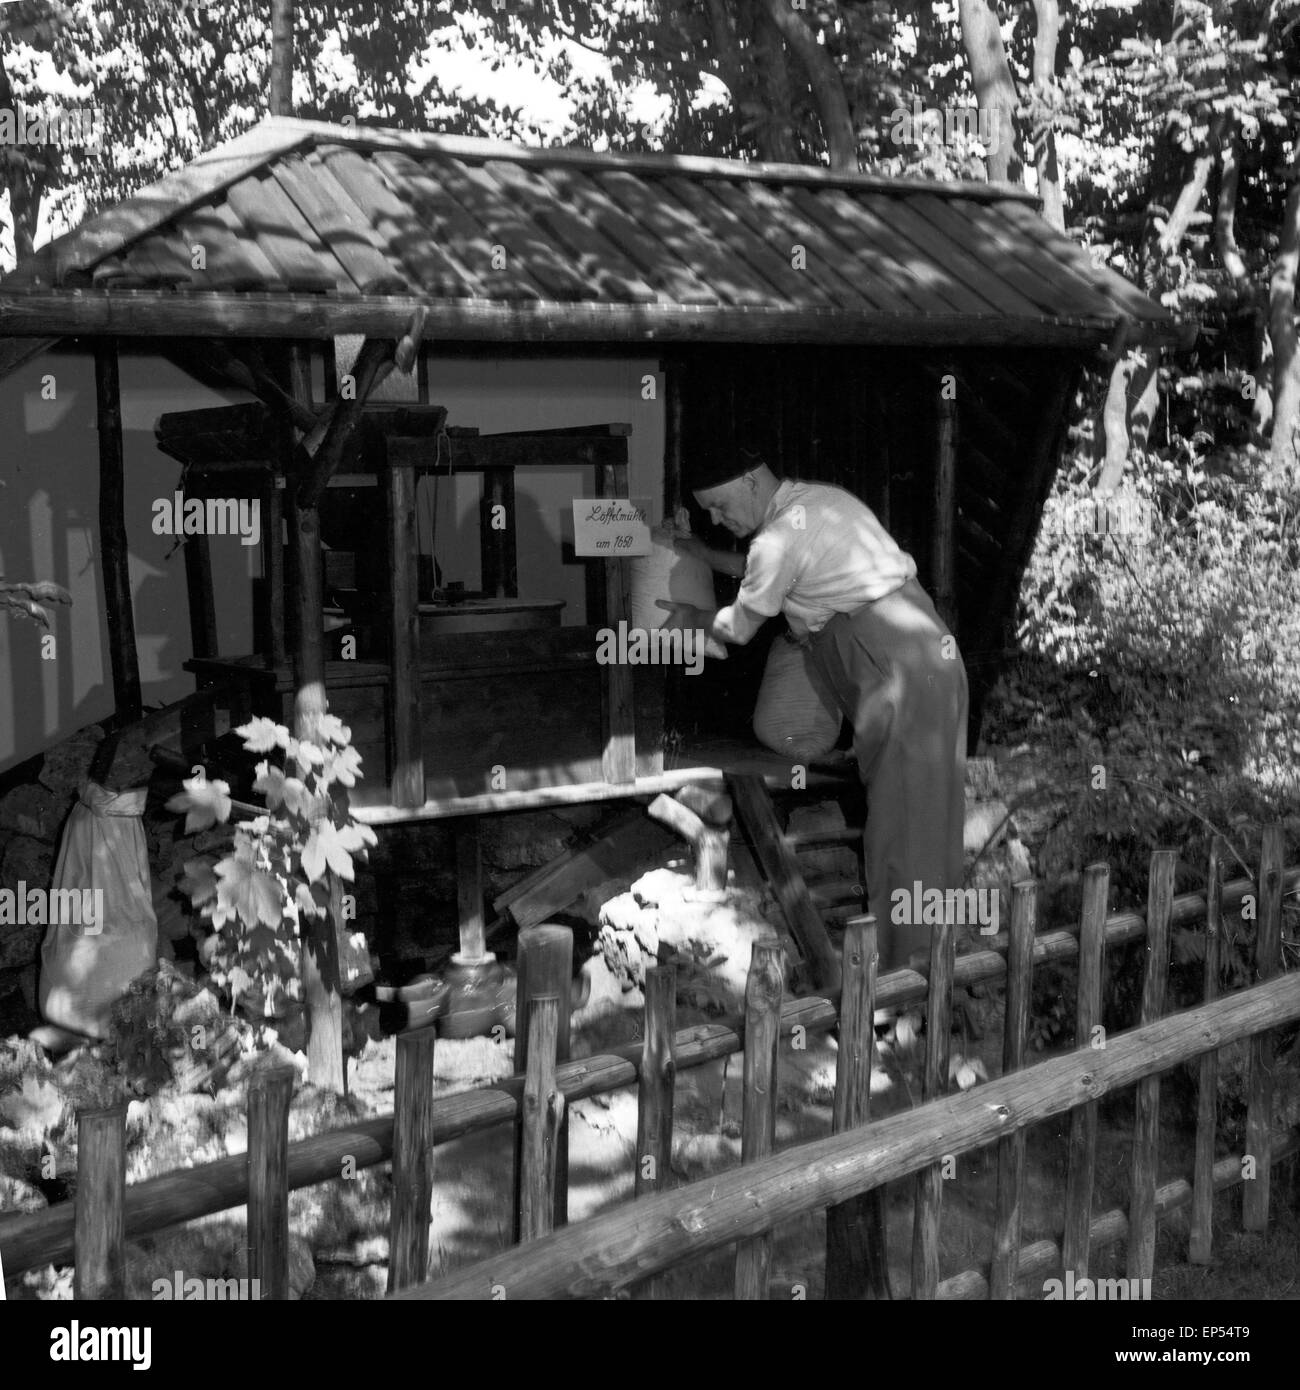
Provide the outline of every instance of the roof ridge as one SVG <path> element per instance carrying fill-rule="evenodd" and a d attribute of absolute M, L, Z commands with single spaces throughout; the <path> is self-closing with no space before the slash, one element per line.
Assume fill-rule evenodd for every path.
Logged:
<path fill-rule="evenodd" d="M 822 166 L 776 163 L 663 153 L 600 152 L 583 147 L 537 147 L 486 138 L 404 130 L 399 128 L 336 124 L 293 117 L 267 117 L 257 128 L 271 127 L 296 130 L 314 143 L 341 143 L 353 148 L 395 149 L 475 160 L 500 159 L 522 164 L 562 164 L 648 173 L 710 175 L 734 180 L 808 184 L 820 187 L 840 187 L 890 193 L 928 193 L 947 198 L 971 198 L 981 201 L 1019 201 L 1041 206 L 1041 196 L 1014 183 L 967 180 L 948 181 L 831 170 Z"/>

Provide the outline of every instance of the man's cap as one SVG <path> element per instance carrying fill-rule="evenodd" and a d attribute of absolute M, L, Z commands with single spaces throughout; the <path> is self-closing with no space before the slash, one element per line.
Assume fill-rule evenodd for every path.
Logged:
<path fill-rule="evenodd" d="M 737 479 L 765 462 L 764 454 L 753 438 L 740 438 L 733 444 L 719 445 L 693 460 L 689 472 L 689 486 L 693 493 L 715 488 Z"/>

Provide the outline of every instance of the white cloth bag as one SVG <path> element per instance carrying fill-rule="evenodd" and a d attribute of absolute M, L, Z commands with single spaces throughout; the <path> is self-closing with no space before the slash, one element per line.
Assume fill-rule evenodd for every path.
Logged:
<path fill-rule="evenodd" d="M 630 627 L 648 632 L 660 629 L 669 617 L 668 611 L 658 606 L 658 599 L 687 604 L 703 610 L 711 616 L 717 611 L 712 570 L 705 560 L 677 552 L 672 545 L 670 529 L 656 528 L 652 533 L 652 551 L 650 555 L 628 559 L 630 589 L 629 602 Z M 726 659 L 726 646 L 709 637 L 704 654 L 717 659 Z"/>

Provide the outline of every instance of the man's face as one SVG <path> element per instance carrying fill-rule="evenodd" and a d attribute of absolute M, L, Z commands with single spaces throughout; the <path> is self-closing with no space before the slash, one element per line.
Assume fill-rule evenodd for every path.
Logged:
<path fill-rule="evenodd" d="M 707 511 L 713 524 L 721 525 L 737 537 L 744 537 L 756 530 L 762 519 L 756 512 L 756 490 L 751 476 L 747 474 L 718 486 L 695 491 L 694 495 L 699 505 Z"/>

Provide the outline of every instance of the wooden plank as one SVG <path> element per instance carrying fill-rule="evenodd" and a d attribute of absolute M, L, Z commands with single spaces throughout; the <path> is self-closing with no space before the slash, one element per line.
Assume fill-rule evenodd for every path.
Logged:
<path fill-rule="evenodd" d="M 138 719 L 143 709 L 129 565 L 129 546 L 125 517 L 125 490 L 119 369 L 116 339 L 106 338 L 95 343 L 95 371 L 99 461 L 99 507 L 101 567 L 116 715 L 125 722 Z"/>
<path fill-rule="evenodd" d="M 1262 1232 L 1267 1229 L 1270 1198 L 1273 1104 L 1274 1036 L 1266 1031 L 1251 1039 L 1245 1141 L 1245 1155 L 1255 1161 L 1255 1178 L 1243 1186 L 1242 1221 L 1244 1230 Z M 1281 929 L 1283 838 L 1281 823 L 1275 822 L 1264 827 L 1259 879 L 1260 883 L 1255 954 L 1256 979 L 1267 982 L 1281 970 Z"/>
<path fill-rule="evenodd" d="M 273 167 L 272 174 L 282 190 L 296 205 L 334 261 L 340 265 L 358 292 L 364 294 L 406 294 L 414 289 L 401 269 L 384 256 L 367 218 L 321 164 L 318 157 L 312 154 L 303 159 L 282 160 Z"/>
<path fill-rule="evenodd" d="M 745 1042 L 743 1066 L 742 1164 L 753 1164 L 774 1151 L 780 1039 L 779 1021 L 785 975 L 783 950 L 774 942 L 757 941 L 753 944 L 745 994 Z M 738 1242 L 735 1264 L 735 1299 L 740 1300 L 766 1299 L 771 1255 L 771 1233 L 765 1232 Z"/>
<path fill-rule="evenodd" d="M 1201 1056 L 1199 1068 L 1194 1170 L 1188 1259 L 1191 1264 L 1209 1264 L 1212 1256 L 1212 1230 L 1216 1128 L 1218 1053 L 1212 1050 Z M 1221 897 L 1223 868 L 1228 846 L 1222 836 L 1216 834 L 1211 845 L 1206 884 L 1207 913 L 1204 939 L 1203 1000 L 1208 1005 L 1218 997 L 1222 954 L 1222 920 Z"/>
<path fill-rule="evenodd" d="M 719 305 L 721 301 L 717 293 L 698 276 L 690 265 L 682 261 L 622 208 L 609 191 L 589 173 L 569 167 L 553 167 L 547 169 L 547 178 L 574 209 L 586 217 L 609 238 L 619 244 L 624 254 L 640 271 L 648 283 L 659 288 L 669 301 L 682 305 Z"/>
<path fill-rule="evenodd" d="M 291 292 L 328 293 L 338 290 L 342 278 L 341 269 L 330 255 L 308 220 L 270 172 L 263 170 L 232 185 L 228 192 L 229 205 L 242 223 L 255 237 L 281 285 Z"/>
<path fill-rule="evenodd" d="M 1036 928 L 1036 884 L 1023 882 L 1013 885 L 1004 1027 L 1003 1076 L 1021 1070 L 1024 1065 L 1033 977 L 1033 945 Z M 997 1159 L 998 1168 L 990 1284 L 990 1299 L 1014 1300 L 1017 1283 L 1025 1173 L 1026 1129 L 1020 1128 L 999 1141 Z"/>
<path fill-rule="evenodd" d="M 762 200 L 762 185 L 736 185 L 723 181 L 694 182 L 674 177 L 664 183 L 695 216 L 702 232 L 728 249 L 735 260 L 745 265 L 759 283 L 770 286 L 779 299 L 806 307 L 830 307 L 867 308 L 853 289 L 834 276 L 833 263 L 805 247 L 806 269 L 797 269 L 792 265 L 794 243 L 802 241 L 802 229 L 792 230 L 788 209 L 778 199 Z M 763 204 L 760 210 L 750 200 L 757 197 Z M 827 281 L 834 287 L 834 293 L 828 292 Z"/>
<path fill-rule="evenodd" d="M 831 993 L 840 986 L 839 962 L 822 920 L 809 894 L 798 860 L 785 841 L 766 787 L 761 778 L 749 775 L 735 775 L 727 778 L 738 819 L 759 864 L 773 888 L 792 935 L 811 969 L 815 986 Z"/>
<path fill-rule="evenodd" d="M 428 1273 L 430 1213 L 434 1178 L 434 1150 L 436 1139 L 434 1116 L 436 1028 L 430 1026 L 400 1035 L 397 1040 L 392 1149 L 392 1194 L 390 1207 L 388 1293 L 420 1282 Z"/>
<path fill-rule="evenodd" d="M 676 1025 L 676 965 L 669 959 L 646 970 L 645 989 L 645 1034 L 638 1079 L 638 1122 L 635 1161 L 634 1191 L 637 1197 L 670 1187 L 676 1066 L 675 1045 Z M 641 1299 L 656 1300 L 665 1297 L 662 1281 L 651 1278 L 635 1292 Z"/>
<path fill-rule="evenodd" d="M 804 188 L 790 188 L 786 195 L 790 203 L 807 221 L 820 255 L 833 264 L 838 275 L 853 286 L 857 294 L 872 310 L 900 313 L 916 312 L 905 291 L 906 279 L 900 267 L 892 263 L 885 265 L 864 247 L 860 232 L 850 224 L 830 199 Z"/>
<path fill-rule="evenodd" d="M 951 1036 L 952 1000 L 955 960 L 955 927 L 950 913 L 945 912 L 944 921 L 934 928 L 931 941 L 929 987 L 927 1000 L 925 1053 L 922 1075 L 922 1100 L 928 1102 L 942 1098 L 948 1091 L 948 1064 Z M 943 1166 L 940 1161 L 921 1170 L 916 1174 L 913 1232 L 912 1271 L 912 1299 L 933 1300 L 939 1277 L 939 1241 L 943 1183 Z"/>
<path fill-rule="evenodd" d="M 557 1195 L 557 1158 L 564 1117 L 564 1096 L 555 1083 L 555 1051 L 561 1002 L 568 1011 L 567 991 L 563 1001 L 551 994 L 532 997 L 528 1017 L 528 1059 L 520 1123 L 522 1132 L 519 1225 L 520 1241 L 532 1241 L 553 1230 Z"/>
<path fill-rule="evenodd" d="M 1128 1248 L 1127 1277 L 1147 1280 L 1153 1276 L 1156 1228 L 1154 1202 L 1158 1173 L 1159 1147 L 1159 1074 L 1152 1072 L 1138 1081 L 1130 1190 L 1130 1234 Z M 1169 960 L 1169 924 L 1177 854 L 1175 849 L 1157 850 L 1152 855 L 1148 904 L 1147 956 L 1141 1010 L 1141 1025 L 1149 1025 L 1159 1020 L 1164 1012 Z"/>
<path fill-rule="evenodd" d="M 567 927 L 550 924 L 520 931 L 517 943 L 516 1024 L 514 1065 L 516 1073 L 528 1074 L 532 1034 L 532 1000 L 547 997 L 562 1001 L 556 1024 L 555 1058 L 562 1063 L 568 1061 L 570 1048 L 570 1007 L 573 947 L 573 932 Z M 554 1226 L 564 1226 L 568 1219 L 568 1114 L 560 1113 L 555 1141 Z M 520 1221 L 523 1210 L 523 1138 L 521 1129 L 517 1132 L 515 1180 L 515 1239 L 523 1239 Z"/>
<path fill-rule="evenodd" d="M 843 959 L 835 1091 L 832 1116 L 832 1132 L 837 1134 L 867 1125 L 870 1117 L 870 1085 L 875 1037 L 874 1024 L 878 952 L 878 928 L 873 914 L 858 914 L 846 923 L 842 954 Z M 826 1299 L 862 1300 L 872 1291 L 877 1298 L 890 1298 L 883 1189 L 875 1189 L 828 1208 L 826 1215 Z"/>
<path fill-rule="evenodd" d="M 421 640 L 419 623 L 416 518 L 416 479 L 409 470 L 389 465 L 386 470 L 390 575 L 390 631 L 392 678 L 389 688 L 389 713 L 391 734 L 389 782 L 394 805 L 416 807 L 424 801 L 425 785 L 420 659 Z"/>
<path fill-rule="evenodd" d="M 732 1242 L 766 1232 L 791 1219 L 908 1175 L 923 1166 L 997 1141 L 1010 1125 L 1037 1123 L 1171 1067 L 1203 1051 L 1208 1037 L 1219 1047 L 1300 1016 L 1300 974 L 1291 973 L 1246 991 L 1121 1034 L 1098 1054 L 1075 1052 L 1048 1060 L 948 1099 L 941 1107 L 918 1107 L 876 1122 L 868 1145 L 855 1130 L 819 1139 L 667 1192 L 652 1195 L 537 1241 L 488 1258 L 396 1297 L 407 1299 L 490 1299 L 493 1284 L 505 1285 L 515 1299 L 604 1297 L 687 1259 L 702 1258 Z"/>
<path fill-rule="evenodd" d="M 75 1214 L 73 1297 L 78 1301 L 124 1299 L 125 1291 L 126 1103 L 102 1109 L 79 1111 L 77 1117 L 77 1181 L 73 1206 Z M 5 1260 L 8 1278 L 17 1273 L 6 1242 Z"/>
<path fill-rule="evenodd" d="M 460 959 L 463 964 L 482 960 L 486 954 L 480 828 L 478 817 L 469 817 L 457 824 L 455 842 L 458 917 L 460 938 Z"/>
<path fill-rule="evenodd" d="M 259 1073 L 250 1082 L 248 1093 L 248 1199 L 249 1279 L 258 1281 L 262 1300 L 286 1301 L 289 1297 L 288 1125 L 291 1101 L 298 1072 L 287 1065 Z"/>
<path fill-rule="evenodd" d="M 495 913 L 508 913 L 520 929 L 543 922 L 553 913 L 565 909 L 584 891 L 648 861 L 674 842 L 673 836 L 655 823 L 639 807 L 621 816 L 590 845 L 575 847 L 521 880 L 492 902 Z"/>
<path fill-rule="evenodd" d="M 1075 1037 L 1076 1050 L 1093 1049 L 1106 1038 L 1094 1031 L 1101 1027 L 1101 999 L 1109 885 L 1109 866 L 1095 862 L 1084 870 Z M 1071 1112 L 1068 1148 L 1068 1163 L 1063 1244 L 1064 1269 L 1074 1269 L 1077 1279 L 1088 1277 L 1090 1265 L 1089 1237 L 1093 1188 L 1095 1179 L 1098 1112 L 1096 1101 L 1087 1101 Z"/>
<path fill-rule="evenodd" d="M 0 288 L 0 318 L 11 336 L 68 336 L 112 334 L 126 337 L 177 336 L 327 339 L 344 334 L 400 338 L 415 306 L 429 309 L 431 331 L 443 339 L 514 345 L 600 342 L 645 348 L 652 343 L 856 344 L 889 347 L 1041 347 L 1091 352 L 1113 337 L 1114 320 L 1074 320 L 1046 315 L 1023 319 L 987 312 L 872 314 L 782 306 L 769 300 L 716 307 L 672 304 L 628 305 L 578 301 L 526 300 L 503 280 L 490 301 L 437 299 L 423 294 L 328 295 L 214 291 L 192 296 L 166 291 L 21 291 L 6 281 Z M 1133 342 L 1180 344 L 1184 331 L 1157 323 L 1134 337 Z"/>

